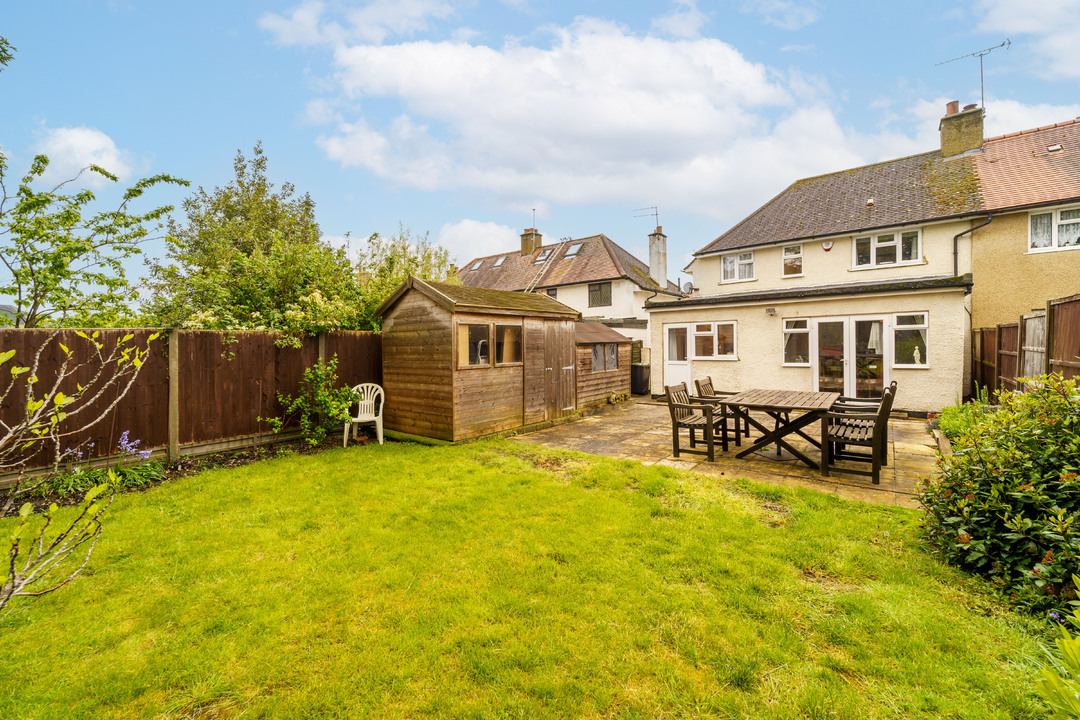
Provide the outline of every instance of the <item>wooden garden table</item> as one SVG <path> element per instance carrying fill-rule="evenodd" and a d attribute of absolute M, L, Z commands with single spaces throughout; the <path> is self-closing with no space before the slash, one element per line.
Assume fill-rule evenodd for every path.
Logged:
<path fill-rule="evenodd" d="M 819 441 L 803 432 L 803 428 L 817 421 L 839 398 L 841 394 L 834 392 L 814 392 L 785 390 L 751 389 L 725 397 L 720 402 L 736 417 L 736 428 L 740 417 L 763 433 L 763 437 L 748 448 L 741 451 L 735 456 L 742 459 L 768 445 L 776 443 L 779 454 L 781 448 L 787 450 L 800 461 L 814 469 L 819 469 L 819 463 L 810 458 L 783 439 L 790 434 L 797 434 L 819 448 Z M 776 424 L 773 428 L 767 427 L 750 414 L 751 410 L 761 411 L 773 418 Z M 794 412 L 802 413 L 792 418 Z"/>

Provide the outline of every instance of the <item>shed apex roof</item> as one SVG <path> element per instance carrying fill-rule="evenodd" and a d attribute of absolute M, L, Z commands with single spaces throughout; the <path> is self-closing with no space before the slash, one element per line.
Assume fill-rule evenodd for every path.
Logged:
<path fill-rule="evenodd" d="M 580 313 L 545 294 L 527 293 L 477 288 L 410 277 L 376 310 L 376 315 L 384 315 L 409 289 L 415 289 L 451 311 L 488 311 L 526 315 L 579 317 Z"/>
<path fill-rule="evenodd" d="M 575 344 L 613 343 L 630 343 L 632 340 L 615 330 L 599 322 L 589 321 L 575 322 Z"/>

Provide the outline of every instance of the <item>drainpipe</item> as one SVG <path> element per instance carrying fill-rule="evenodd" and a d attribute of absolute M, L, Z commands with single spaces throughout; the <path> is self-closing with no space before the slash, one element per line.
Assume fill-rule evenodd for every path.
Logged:
<path fill-rule="evenodd" d="M 953 239 L 954 277 L 959 276 L 958 259 L 958 244 L 959 238 L 967 234 L 972 233 L 976 230 L 989 225 L 992 221 L 993 217 L 993 213 L 988 213 L 986 221 L 978 225 L 968 229 L 955 235 Z"/>

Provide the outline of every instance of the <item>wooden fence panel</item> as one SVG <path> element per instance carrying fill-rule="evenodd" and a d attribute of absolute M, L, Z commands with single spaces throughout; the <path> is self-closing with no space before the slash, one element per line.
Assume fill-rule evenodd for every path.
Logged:
<path fill-rule="evenodd" d="M 1038 311 L 1028 315 L 1022 316 L 1020 323 L 1019 355 L 1019 377 L 1028 378 L 1038 377 L 1046 372 L 1046 311 Z"/>
<path fill-rule="evenodd" d="M 320 337 L 304 338 L 300 348 L 276 347 L 274 334 L 253 332 L 176 331 L 176 433 L 181 453 L 198 453 L 240 442 L 250 442 L 268 433 L 268 426 L 256 418 L 278 416 L 284 411 L 277 399 L 278 393 L 296 395 L 304 370 L 318 361 Z M 140 449 L 167 448 L 170 442 L 170 382 L 169 341 L 163 336 L 154 341 L 136 383 L 107 417 L 87 431 L 64 438 L 64 447 L 82 447 L 91 459 L 116 454 L 119 435 L 128 430 L 130 440 L 140 440 Z M 29 365 L 38 347 L 45 343 L 38 372 L 39 388 L 52 381 L 65 356 L 58 345 L 65 344 L 76 357 L 85 357 L 90 350 L 86 340 L 75 336 L 76 330 L 63 330 L 50 342 L 51 330 L 0 329 L 0 350 L 16 350 L 16 356 L 7 365 Z M 338 332 L 323 337 L 327 356 L 337 353 L 342 383 L 381 382 L 382 356 L 381 336 L 370 333 Z M 21 376 L 0 408 L 0 419 L 9 424 L 17 422 L 26 404 L 26 375 Z M 128 332 L 134 336 L 129 342 L 144 348 L 153 329 L 97 330 L 106 351 Z M 117 396 L 111 389 L 110 393 L 80 415 L 95 417 Z M 86 385 L 92 375 L 90 367 L 60 390 L 74 393 L 76 381 Z M 38 467 L 48 464 L 49 458 L 40 451 L 29 466 Z"/>
<path fill-rule="evenodd" d="M 1017 377 L 1019 353 L 1019 323 L 997 325 L 997 377 L 999 390 L 1010 391 L 1017 389 Z"/>
<path fill-rule="evenodd" d="M 118 440 L 125 430 L 129 431 L 129 441 L 140 440 L 140 448 L 166 445 L 168 435 L 168 419 L 165 410 L 168 404 L 168 370 L 165 355 L 166 340 L 162 337 L 153 341 L 137 380 L 123 400 L 103 420 L 84 431 L 63 436 L 61 449 L 78 448 L 88 459 L 116 454 Z M 8 426 L 20 422 L 26 409 L 28 373 L 12 380 L 9 368 L 16 365 L 30 366 L 39 347 L 43 347 L 37 372 L 36 396 L 40 397 L 53 383 L 66 357 L 61 344 L 71 350 L 73 365 L 89 357 L 95 351 L 87 339 L 77 336 L 78 330 L 62 330 L 54 338 L 52 329 L 9 329 L 0 329 L 0 350 L 15 350 L 15 356 L 3 368 L 6 378 L 2 387 L 12 386 L 0 410 L 0 417 Z M 102 354 L 107 355 L 126 334 L 134 336 L 125 344 L 146 349 L 149 336 L 156 331 L 147 329 L 110 329 L 98 331 L 97 341 L 103 345 Z M 72 420 L 83 423 L 102 414 L 122 389 L 122 386 L 108 389 L 103 396 L 74 415 Z M 89 386 L 98 364 L 87 364 L 58 388 L 67 395 L 77 392 L 76 384 Z M 41 448 L 31 461 L 31 465 L 49 465 L 52 449 Z M 90 397 L 96 392 L 88 387 Z M 86 330 L 88 336 L 95 330 Z"/>
<path fill-rule="evenodd" d="M 1048 371 L 1061 373 L 1065 378 L 1080 377 L 1080 294 L 1054 300 L 1048 302 Z"/>

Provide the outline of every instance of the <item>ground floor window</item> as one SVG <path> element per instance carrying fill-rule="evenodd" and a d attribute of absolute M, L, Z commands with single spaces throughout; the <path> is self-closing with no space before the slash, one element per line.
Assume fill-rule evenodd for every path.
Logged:
<path fill-rule="evenodd" d="M 926 367 L 928 358 L 927 345 L 928 322 L 926 313 L 912 313 L 910 314 L 899 314 L 894 317 L 894 356 L 893 363 L 894 367 Z"/>
<path fill-rule="evenodd" d="M 784 324 L 784 365 L 810 366 L 810 340 L 809 321 L 805 319 L 785 319 Z"/>
<path fill-rule="evenodd" d="M 698 323 L 693 326 L 693 358 L 698 359 L 715 359 L 719 358 L 734 359 L 736 355 L 736 322 L 718 322 L 716 323 Z"/>

